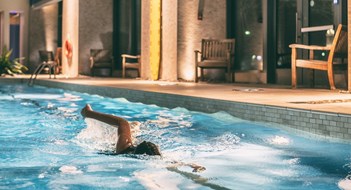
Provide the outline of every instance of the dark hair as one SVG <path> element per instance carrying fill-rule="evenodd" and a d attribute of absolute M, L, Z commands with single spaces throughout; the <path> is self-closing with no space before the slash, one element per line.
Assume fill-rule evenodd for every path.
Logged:
<path fill-rule="evenodd" d="M 134 153 L 136 154 L 140 154 L 155 155 L 161 155 L 161 154 L 158 148 L 155 144 L 151 142 L 144 141 L 138 145 L 135 149 Z"/>

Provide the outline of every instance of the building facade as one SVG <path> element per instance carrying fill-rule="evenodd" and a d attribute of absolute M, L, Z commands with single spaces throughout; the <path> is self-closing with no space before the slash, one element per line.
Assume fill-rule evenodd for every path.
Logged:
<path fill-rule="evenodd" d="M 290 67 L 291 51 L 288 44 L 296 43 L 320 45 L 326 45 L 326 31 L 310 32 L 301 32 L 302 28 L 317 26 L 331 26 L 335 28 L 338 24 L 347 24 L 347 0 L 210 0 L 121 0 L 117 1 L 109 0 L 18 0 L 14 1 L 0 0 L 0 39 L 1 47 L 6 44 L 11 47 L 8 17 L 11 17 L 11 12 L 21 12 L 21 20 L 19 55 L 26 57 L 26 63 L 32 71 L 39 62 L 38 50 L 49 50 L 54 51 L 58 47 L 64 47 L 64 43 L 68 40 L 73 44 L 73 55 L 72 60 L 63 59 L 63 74 L 69 77 L 75 77 L 79 74 L 90 75 L 89 50 L 101 48 L 113 50 L 114 58 L 114 69 L 113 76 L 121 76 L 121 54 L 141 55 L 142 68 L 141 78 L 146 79 L 174 81 L 194 81 L 195 61 L 194 50 L 199 50 L 201 46 L 201 39 L 209 38 L 213 39 L 236 38 L 235 58 L 232 71 L 235 75 L 235 82 L 254 83 L 267 83 L 288 85 L 291 81 Z M 212 69 L 204 73 L 208 81 L 225 81 L 225 71 L 218 69 Z M 313 74 L 314 84 L 324 86 L 328 85 L 326 74 L 318 71 Z M 306 85 L 311 85 L 310 72 L 303 70 L 299 70 L 298 81 Z M 346 86 L 344 74 L 335 74 L 336 84 L 341 87 Z M 324 60 L 327 56 L 327 52 L 318 52 L 317 57 Z M 154 66 L 158 67 L 157 78 L 152 77 Z M 133 76 L 132 72 L 128 73 Z"/>

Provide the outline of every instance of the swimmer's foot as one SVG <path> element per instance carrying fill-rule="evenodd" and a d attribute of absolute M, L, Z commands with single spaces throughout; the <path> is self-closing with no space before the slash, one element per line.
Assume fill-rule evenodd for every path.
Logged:
<path fill-rule="evenodd" d="M 206 168 L 202 166 L 192 163 L 190 164 L 181 162 L 173 161 L 172 164 L 174 164 L 170 167 L 168 168 L 176 168 L 180 166 L 188 166 L 192 168 L 193 169 L 192 172 L 202 172 L 206 170 Z"/>
<path fill-rule="evenodd" d="M 92 111 L 92 109 L 90 105 L 91 104 L 86 104 L 86 106 L 81 110 L 81 114 L 84 118 L 85 116 L 86 118 L 87 112 Z"/>

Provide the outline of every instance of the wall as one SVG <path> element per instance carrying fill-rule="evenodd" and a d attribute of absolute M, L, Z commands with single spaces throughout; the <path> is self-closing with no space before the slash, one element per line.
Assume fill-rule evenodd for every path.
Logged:
<path fill-rule="evenodd" d="M 90 49 L 112 49 L 113 35 L 112 36 L 113 26 L 113 0 L 84 0 L 79 2 L 79 74 L 90 74 L 90 64 L 89 59 L 90 53 Z"/>
<path fill-rule="evenodd" d="M 199 0 L 178 0 L 178 78 L 186 81 L 190 80 L 194 80 L 194 76 L 195 68 L 194 64 L 195 58 L 194 50 L 200 50 L 202 38 L 226 38 L 226 1 L 220 0 L 205 0 L 204 3 L 203 20 L 197 20 L 198 6 Z"/>
<path fill-rule="evenodd" d="M 30 35 L 29 42 L 29 64 L 28 64 L 30 72 L 33 72 L 34 70 L 40 62 L 39 54 L 39 50 L 44 50 L 56 52 L 57 45 L 58 19 L 58 4 L 53 4 L 37 9 L 31 9 L 30 11 L 31 17 L 30 15 L 29 37 Z"/>
<path fill-rule="evenodd" d="M 27 65 L 28 59 L 28 51 L 27 53 L 28 47 L 28 28 L 29 8 L 29 2 L 25 0 L 11 0 L 11 4 L 9 0 L 0 0 L 0 12 L 1 12 L 5 13 L 3 14 L 4 18 L 3 17 L 4 24 L 3 22 L 4 30 L 3 28 L 4 36 L 4 43 L 8 48 L 9 46 L 9 15 L 10 11 L 15 11 L 21 13 L 23 25 L 22 35 L 23 37 L 21 50 L 20 55 L 21 53 L 21 57 L 25 57 L 26 59 L 23 63 Z"/>

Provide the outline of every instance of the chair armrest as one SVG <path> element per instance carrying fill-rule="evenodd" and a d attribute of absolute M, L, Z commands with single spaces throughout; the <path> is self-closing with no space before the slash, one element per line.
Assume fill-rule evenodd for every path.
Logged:
<path fill-rule="evenodd" d="M 94 58 L 92 57 L 89 58 L 90 62 L 90 68 L 92 68 L 94 64 Z"/>
<path fill-rule="evenodd" d="M 140 55 L 135 56 L 126 54 L 122 54 L 121 56 L 122 58 L 126 58 L 139 59 L 140 57 Z"/>
<path fill-rule="evenodd" d="M 198 50 L 193 51 L 195 52 L 195 67 L 197 67 L 197 63 L 199 62 L 199 54 L 202 54 L 202 52 Z"/>
<path fill-rule="evenodd" d="M 311 45 L 295 44 L 290 44 L 289 47 L 292 48 L 308 49 L 309 50 L 329 50 L 332 48 L 329 46 L 321 46 Z"/>

